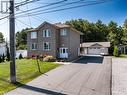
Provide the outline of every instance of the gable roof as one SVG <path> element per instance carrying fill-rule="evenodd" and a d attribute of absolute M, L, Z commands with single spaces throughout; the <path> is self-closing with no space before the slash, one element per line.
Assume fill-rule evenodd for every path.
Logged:
<path fill-rule="evenodd" d="M 84 42 L 86 43 L 82 43 L 81 46 L 84 47 L 90 47 L 98 45 L 101 47 L 110 47 L 110 42 Z"/>
<path fill-rule="evenodd" d="M 44 21 L 46 22 L 44 22 L 36 28 L 35 29 L 27 30 L 30 32 L 34 31 L 38 31 L 42 26 L 43 28 L 43 25 L 48 24 L 53 26 L 58 29 L 65 28 L 69 28 L 73 31 L 79 33 L 81 35 L 83 35 L 83 33 L 73 28 L 69 25 L 64 24 L 60 23 L 51 24 L 51 23 Z"/>

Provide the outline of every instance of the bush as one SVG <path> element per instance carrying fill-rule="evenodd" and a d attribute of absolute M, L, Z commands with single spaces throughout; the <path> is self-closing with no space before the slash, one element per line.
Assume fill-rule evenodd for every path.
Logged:
<path fill-rule="evenodd" d="M 6 61 L 5 60 L 5 55 L 3 53 L 2 58 L 2 62 Z"/>
<path fill-rule="evenodd" d="M 52 56 L 47 56 L 43 58 L 43 61 L 46 62 L 55 62 L 56 60 L 57 59 Z"/>
<path fill-rule="evenodd" d="M 2 61 L 2 59 L 0 55 L 0 64 Z"/>
<path fill-rule="evenodd" d="M 20 52 L 19 59 L 23 59 L 23 57 L 21 53 Z"/>
<path fill-rule="evenodd" d="M 120 57 L 119 56 L 118 48 L 116 47 L 114 47 L 114 53 L 112 54 L 116 57 Z"/>

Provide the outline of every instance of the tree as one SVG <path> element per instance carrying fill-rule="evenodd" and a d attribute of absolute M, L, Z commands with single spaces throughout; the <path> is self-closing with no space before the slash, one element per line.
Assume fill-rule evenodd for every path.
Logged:
<path fill-rule="evenodd" d="M 6 45 L 6 60 L 9 61 L 10 61 L 10 53 L 9 48 L 7 42 Z"/>
<path fill-rule="evenodd" d="M 2 59 L 0 55 L 0 64 L 2 61 Z"/>
<path fill-rule="evenodd" d="M 116 47 L 114 47 L 114 53 L 113 53 L 115 57 L 119 57 L 119 55 L 118 48 Z"/>
<path fill-rule="evenodd" d="M 82 36 L 83 42 L 90 42 L 101 41 L 99 42 L 103 41 L 107 41 L 108 30 L 106 25 L 101 22 L 103 21 L 99 20 L 95 23 L 91 23 L 86 20 L 82 19 L 80 19 L 76 20 L 66 21 L 66 24 L 71 25 L 71 26 L 79 31 L 80 31 L 85 34 Z"/>
<path fill-rule="evenodd" d="M 20 52 L 19 59 L 23 59 L 23 57 L 21 53 Z"/>
<path fill-rule="evenodd" d="M 1 31 L 0 34 L 0 43 L 6 42 L 5 41 L 4 37 Z"/>
<path fill-rule="evenodd" d="M 22 29 L 22 30 L 17 32 L 16 35 L 16 48 L 19 49 L 26 49 L 27 39 L 27 31 L 33 28 L 25 28 L 27 29 Z"/>
<path fill-rule="evenodd" d="M 3 53 L 2 58 L 2 62 L 6 61 L 5 60 L 5 55 Z"/>

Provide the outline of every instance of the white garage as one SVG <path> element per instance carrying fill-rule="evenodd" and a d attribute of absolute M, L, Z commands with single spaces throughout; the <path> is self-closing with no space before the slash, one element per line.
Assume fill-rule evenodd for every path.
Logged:
<path fill-rule="evenodd" d="M 88 54 L 92 54 L 97 55 L 101 53 L 101 49 L 98 47 L 94 47 L 92 48 L 88 48 Z"/>
<path fill-rule="evenodd" d="M 110 42 L 90 42 L 88 43 L 83 43 L 80 45 L 81 49 L 81 54 L 84 55 L 89 55 L 87 54 L 92 55 L 108 55 L 108 49 L 110 46 Z"/>

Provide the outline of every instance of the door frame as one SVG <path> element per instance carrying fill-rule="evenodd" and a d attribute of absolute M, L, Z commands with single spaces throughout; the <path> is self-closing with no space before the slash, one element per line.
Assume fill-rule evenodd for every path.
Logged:
<path fill-rule="evenodd" d="M 68 58 L 68 48 L 66 47 L 62 47 L 60 48 L 59 49 L 59 57 L 62 58 Z"/>

